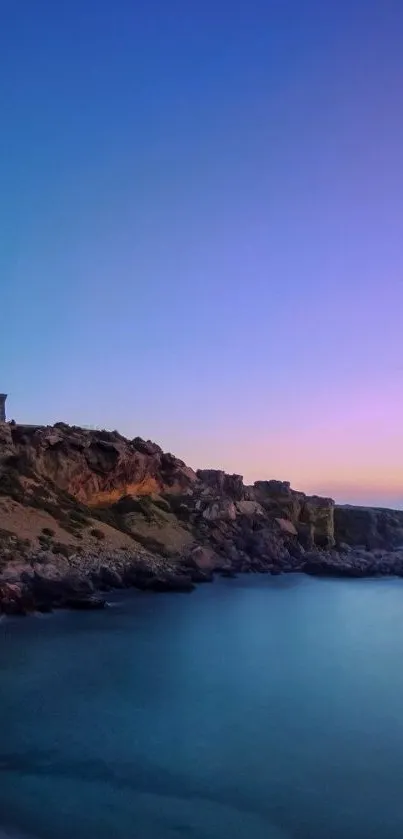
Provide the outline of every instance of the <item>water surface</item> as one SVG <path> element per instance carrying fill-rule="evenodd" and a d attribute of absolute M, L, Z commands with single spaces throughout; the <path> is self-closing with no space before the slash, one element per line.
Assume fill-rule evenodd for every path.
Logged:
<path fill-rule="evenodd" d="M 124 594 L 107 613 L 59 613 L 54 616 L 3 622 L 0 626 L 1 713 L 0 764 L 0 818 L 5 830 L 42 839 L 287 839 L 402 839 L 403 833 L 403 581 L 323 581 L 297 575 L 277 578 L 254 576 L 202 586 L 192 595 Z"/>

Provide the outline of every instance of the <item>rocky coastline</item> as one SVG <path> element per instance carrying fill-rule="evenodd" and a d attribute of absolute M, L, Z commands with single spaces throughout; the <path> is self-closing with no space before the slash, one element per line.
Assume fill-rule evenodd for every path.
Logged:
<path fill-rule="evenodd" d="M 197 584 L 213 581 L 215 575 L 233 576 L 240 573 L 282 573 L 299 572 L 312 575 L 340 577 L 403 576 L 403 511 L 388 510 L 335 505 L 332 499 L 312 496 L 293 490 L 288 483 L 272 480 L 245 486 L 242 477 L 217 470 L 194 470 L 150 441 L 125 439 L 118 432 L 92 431 L 60 424 L 46 427 L 31 427 L 2 422 L 0 426 L 0 614 L 26 614 L 58 608 L 93 609 L 104 608 L 109 590 L 128 587 L 155 592 L 191 592 Z"/>

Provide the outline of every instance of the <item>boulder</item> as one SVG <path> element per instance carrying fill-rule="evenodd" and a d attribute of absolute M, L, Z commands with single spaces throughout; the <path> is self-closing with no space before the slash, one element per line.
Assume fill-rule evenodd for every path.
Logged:
<path fill-rule="evenodd" d="M 42 603 L 48 603 L 55 606 L 65 602 L 69 599 L 73 599 L 87 597 L 93 594 L 94 590 L 93 584 L 88 576 L 79 573 L 70 568 L 65 572 L 56 566 L 49 564 L 42 566 L 37 563 L 34 567 L 34 573 L 29 582 L 34 598 Z"/>
<path fill-rule="evenodd" d="M 140 452 L 149 456 L 160 455 L 163 453 L 162 449 L 155 443 L 149 440 L 146 441 L 139 437 L 137 437 L 132 440 L 132 444 L 135 449 Z"/>
<path fill-rule="evenodd" d="M 249 517 L 264 517 L 265 513 L 263 508 L 257 501 L 246 499 L 236 502 L 236 510 L 238 514 L 243 515 Z"/>
<path fill-rule="evenodd" d="M 124 587 L 124 583 L 121 574 L 111 566 L 101 565 L 99 569 L 93 573 L 92 580 L 95 586 L 100 588 L 117 589 Z"/>
<path fill-rule="evenodd" d="M 35 601 L 31 592 L 25 588 L 23 584 L 0 582 L 0 613 L 8 615 L 26 615 L 36 610 Z"/>
<path fill-rule="evenodd" d="M 104 609 L 107 604 L 105 599 L 94 595 L 91 595 L 86 597 L 68 597 L 64 599 L 62 603 L 63 607 L 75 610 L 95 610 Z"/>
<path fill-rule="evenodd" d="M 204 571 L 197 569 L 189 569 L 189 575 L 192 583 L 202 583 L 213 582 L 214 578 L 212 571 Z"/>
<path fill-rule="evenodd" d="M 220 563 L 219 555 L 209 547 L 201 546 L 195 546 L 186 559 L 186 564 L 194 570 L 200 570 L 204 572 L 209 572 L 215 569 Z"/>
<path fill-rule="evenodd" d="M 211 490 L 214 494 L 227 496 L 235 500 L 242 500 L 244 493 L 243 476 L 235 474 L 230 475 L 221 470 L 205 469 L 203 470 L 199 469 L 196 473 L 197 477 L 208 490 Z"/>
<path fill-rule="evenodd" d="M 298 532 L 296 526 L 290 521 L 286 519 L 280 518 L 276 518 L 275 520 L 279 527 L 282 533 L 291 536 L 297 536 Z"/>
<path fill-rule="evenodd" d="M 206 504 L 202 510 L 202 515 L 205 520 L 212 522 L 219 520 L 230 521 L 235 521 L 237 514 L 235 503 L 230 498 L 222 498 Z"/>

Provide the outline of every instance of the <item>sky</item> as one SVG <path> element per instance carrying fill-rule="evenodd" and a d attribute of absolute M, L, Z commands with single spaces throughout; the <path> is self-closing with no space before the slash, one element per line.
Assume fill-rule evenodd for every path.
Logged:
<path fill-rule="evenodd" d="M 243 474 L 246 481 L 273 478 L 290 481 L 298 489 L 330 495 L 340 502 L 403 505 L 403 4 L 397 0 L 113 0 L 0 0 L 0 389 L 8 393 L 8 417 L 23 422 L 51 423 L 58 421 L 118 429 L 126 435 L 152 438 L 194 467 L 213 467 Z"/>

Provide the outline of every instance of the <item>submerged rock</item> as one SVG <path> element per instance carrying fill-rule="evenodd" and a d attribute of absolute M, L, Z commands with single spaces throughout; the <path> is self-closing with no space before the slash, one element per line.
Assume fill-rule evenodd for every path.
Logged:
<path fill-rule="evenodd" d="M 158 592 L 172 592 L 187 593 L 194 590 L 195 586 L 190 576 L 175 574 L 158 577 L 152 577 L 141 586 L 137 586 L 144 590 Z"/>
<path fill-rule="evenodd" d="M 206 583 L 213 582 L 214 576 L 211 571 L 203 571 L 200 569 L 195 569 L 190 571 L 189 575 L 192 583 Z"/>
<path fill-rule="evenodd" d="M 94 595 L 86 597 L 74 597 L 66 598 L 62 603 L 63 607 L 75 610 L 95 610 L 104 609 L 107 604 L 105 599 Z"/>

